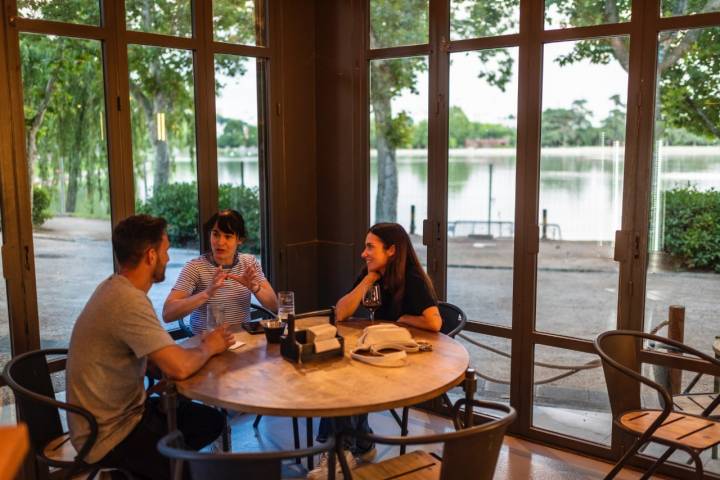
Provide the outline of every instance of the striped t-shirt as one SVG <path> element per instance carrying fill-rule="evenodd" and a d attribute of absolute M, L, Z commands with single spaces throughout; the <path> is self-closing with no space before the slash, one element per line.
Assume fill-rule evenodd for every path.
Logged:
<path fill-rule="evenodd" d="M 225 321 L 230 324 L 236 324 L 250 320 L 250 312 L 251 294 L 250 290 L 235 280 L 226 279 L 223 287 L 219 288 L 209 300 L 191 313 L 190 324 L 193 334 L 199 334 L 206 330 L 207 317 L 206 310 L 208 305 L 222 305 L 224 309 Z M 209 254 L 201 256 L 188 262 L 182 269 L 173 289 L 193 295 L 205 290 L 212 281 L 217 267 L 213 264 Z M 253 255 L 237 253 L 235 261 L 231 269 L 227 271 L 236 275 L 243 275 L 247 268 L 254 268 L 255 273 L 254 280 L 259 283 L 264 282 L 265 278 L 261 265 Z"/>

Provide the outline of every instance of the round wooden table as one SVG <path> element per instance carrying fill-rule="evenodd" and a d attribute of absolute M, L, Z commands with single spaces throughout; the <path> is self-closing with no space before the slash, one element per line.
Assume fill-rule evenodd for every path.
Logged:
<path fill-rule="evenodd" d="M 428 341 L 433 347 L 433 352 L 409 353 L 407 366 L 394 368 L 378 367 L 351 359 L 350 354 L 364 328 L 370 324 L 368 320 L 351 320 L 338 323 L 339 332 L 345 339 L 345 356 L 314 363 L 296 364 L 286 360 L 280 355 L 279 344 L 267 344 L 264 335 L 252 335 L 243 331 L 239 337 L 247 344 L 234 351 L 228 351 L 211 359 L 198 373 L 188 379 L 176 383 L 178 392 L 189 398 L 227 409 L 272 416 L 313 417 L 346 416 L 412 405 L 434 398 L 460 383 L 469 364 L 468 351 L 455 340 L 445 335 L 410 328 L 415 339 Z"/>

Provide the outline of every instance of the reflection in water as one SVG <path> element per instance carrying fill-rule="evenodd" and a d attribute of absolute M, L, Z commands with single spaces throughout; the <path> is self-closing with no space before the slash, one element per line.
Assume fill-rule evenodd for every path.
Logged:
<path fill-rule="evenodd" d="M 612 240 L 619 223 L 620 204 L 622 200 L 622 183 L 623 159 L 621 153 L 618 166 L 614 165 L 611 148 L 603 155 L 600 149 L 588 148 L 561 155 L 549 149 L 543 149 L 540 211 L 548 209 L 548 222 L 560 225 L 563 240 Z M 514 207 L 515 169 L 514 150 L 500 151 L 495 149 L 488 155 L 479 152 L 473 156 L 454 156 L 450 151 L 449 176 L 449 221 L 462 220 L 487 220 L 488 205 L 489 165 L 493 165 L 491 212 L 493 221 L 513 221 Z M 669 152 L 663 175 L 663 190 L 691 183 L 701 189 L 711 188 L 720 174 L 720 154 L 694 155 L 689 151 Z M 400 154 L 398 164 L 401 190 L 398 201 L 398 221 L 409 229 L 411 204 L 416 206 L 416 225 L 423 219 L 427 208 L 425 175 L 426 157 L 404 157 Z M 374 158 L 371 158 L 371 188 L 373 188 L 376 175 Z M 374 210 L 374 198 L 370 198 L 372 213 Z"/>

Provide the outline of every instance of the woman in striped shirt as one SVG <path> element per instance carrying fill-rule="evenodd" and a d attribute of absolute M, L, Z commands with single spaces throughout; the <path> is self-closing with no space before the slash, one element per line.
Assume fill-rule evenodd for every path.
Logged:
<path fill-rule="evenodd" d="M 224 310 L 226 324 L 237 324 L 250 320 L 250 309 L 251 295 L 255 296 L 263 306 L 273 311 L 277 311 L 277 296 L 264 275 L 260 264 L 253 255 L 239 253 L 238 249 L 245 239 L 246 235 L 244 220 L 239 212 L 228 209 L 216 213 L 204 226 L 205 233 L 210 235 L 210 251 L 188 262 L 183 268 L 173 288 L 164 303 L 163 318 L 165 322 L 172 322 L 190 314 L 190 326 L 194 335 L 206 330 L 207 320 L 206 305 L 221 305 Z"/>

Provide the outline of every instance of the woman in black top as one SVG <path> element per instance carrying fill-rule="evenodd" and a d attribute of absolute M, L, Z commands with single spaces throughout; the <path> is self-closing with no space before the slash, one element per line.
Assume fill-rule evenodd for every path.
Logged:
<path fill-rule="evenodd" d="M 362 256 L 366 264 L 350 291 L 336 303 L 336 319 L 340 321 L 348 319 L 358 308 L 367 289 L 377 282 L 381 286 L 382 296 L 382 306 L 376 311 L 375 316 L 378 320 L 388 320 L 414 327 L 438 332 L 443 324 L 437 305 L 437 297 L 430 281 L 421 266 L 408 235 L 401 225 L 394 223 L 379 223 L 370 228 L 366 236 L 365 247 Z M 366 414 L 349 417 L 321 418 L 317 440 L 323 442 L 338 431 L 350 429 L 366 433 L 372 433 Z M 374 456 L 376 451 L 373 443 L 358 440 L 354 441 L 346 437 L 346 457 L 351 465 L 355 464 L 355 457 L 362 461 L 370 461 Z M 308 476 L 310 480 L 327 478 L 327 457 L 322 457 L 318 466 Z"/>
<path fill-rule="evenodd" d="M 437 305 L 437 298 L 431 283 L 421 266 L 408 235 L 401 225 L 394 223 L 379 223 L 370 228 L 366 236 L 365 247 L 362 256 L 366 263 L 352 290 L 338 301 L 336 307 L 336 318 L 341 321 L 347 319 L 357 310 L 367 289 L 377 282 L 381 286 L 382 296 L 382 305 L 376 312 L 375 317 L 380 320 L 389 320 L 426 330 L 439 331 L 443 323 Z"/>

